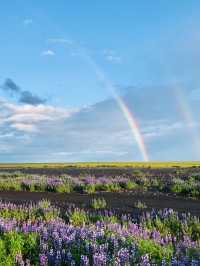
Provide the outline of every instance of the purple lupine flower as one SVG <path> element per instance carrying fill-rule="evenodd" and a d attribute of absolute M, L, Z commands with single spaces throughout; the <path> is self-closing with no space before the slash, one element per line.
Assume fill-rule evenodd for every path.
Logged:
<path fill-rule="evenodd" d="M 121 265 L 123 265 L 129 262 L 130 255 L 129 254 L 129 250 L 126 248 L 121 248 L 118 252 L 118 254 L 117 254 L 120 260 Z"/>
<path fill-rule="evenodd" d="M 81 265 L 84 266 L 89 266 L 89 258 L 85 255 L 81 255 Z"/>
<path fill-rule="evenodd" d="M 176 258 L 174 257 L 172 257 L 171 261 L 170 266 L 178 266 L 178 263 Z"/>
<path fill-rule="evenodd" d="M 107 257 L 105 253 L 95 253 L 93 256 L 93 266 L 106 266 L 107 262 Z"/>
<path fill-rule="evenodd" d="M 143 266 L 150 266 L 151 265 L 150 262 L 149 255 L 147 254 L 141 257 L 141 261 L 140 265 Z"/>
<path fill-rule="evenodd" d="M 192 259 L 191 264 L 191 266 L 199 266 L 200 264 L 197 260 Z"/>
<path fill-rule="evenodd" d="M 48 258 L 45 254 L 41 254 L 40 257 L 40 265 L 43 266 L 44 266 L 48 265 Z"/>
<path fill-rule="evenodd" d="M 67 259 L 70 264 L 72 260 L 72 255 L 70 251 L 68 251 L 67 255 Z"/>
<path fill-rule="evenodd" d="M 70 266 L 75 266 L 76 264 L 74 260 L 73 259 L 70 263 Z"/>

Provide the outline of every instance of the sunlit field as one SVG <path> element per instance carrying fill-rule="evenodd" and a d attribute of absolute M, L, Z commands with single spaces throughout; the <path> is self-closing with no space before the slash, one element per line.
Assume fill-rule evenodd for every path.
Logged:
<path fill-rule="evenodd" d="M 6 164 L 0 163 L 0 168 L 20 168 L 18 169 L 27 168 L 58 168 L 75 167 L 79 168 L 106 167 L 117 167 L 122 168 L 126 167 L 139 168 L 159 168 L 180 167 L 200 167 L 200 162 L 182 162 L 176 161 L 178 162 L 105 162 L 95 162 L 75 163 L 22 163 L 24 164 L 20 163 L 15 164 L 15 163 Z"/>

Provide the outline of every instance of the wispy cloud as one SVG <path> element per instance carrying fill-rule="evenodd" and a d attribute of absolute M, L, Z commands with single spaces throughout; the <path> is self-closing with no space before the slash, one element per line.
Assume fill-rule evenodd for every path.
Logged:
<path fill-rule="evenodd" d="M 49 49 L 50 50 L 46 50 L 41 53 L 42 56 L 54 56 L 55 54 L 55 52 L 54 51 Z"/>
<path fill-rule="evenodd" d="M 172 121 L 161 122 L 160 120 L 156 121 L 156 120 L 150 123 L 152 125 L 144 127 L 144 135 L 146 139 L 158 138 L 159 137 L 172 135 L 179 131 L 179 132 L 184 129 L 184 123 L 183 123 L 179 121 L 172 122 Z"/>
<path fill-rule="evenodd" d="M 78 45 L 74 40 L 63 38 L 51 38 L 46 41 L 53 44 L 59 44 L 64 46 L 64 47 L 69 49 L 70 54 L 72 57 L 79 56 L 81 57 L 82 56 L 82 52 L 80 51 L 82 47 L 83 46 Z"/>
<path fill-rule="evenodd" d="M 80 43 L 75 41 L 76 40 L 61 38 L 51 38 L 47 40 L 47 41 L 51 43 L 67 45 L 70 50 L 70 55 L 74 57 L 77 56 L 81 56 L 86 53 L 84 52 L 86 51 L 90 53 L 97 54 L 103 56 L 106 61 L 114 64 L 118 64 L 122 63 L 122 59 L 121 56 L 119 56 L 115 50 L 110 49 L 106 49 L 98 51 L 88 48 L 86 50 L 85 45 L 81 44 Z"/>
<path fill-rule="evenodd" d="M 122 58 L 118 55 L 117 55 L 116 51 L 108 49 L 104 49 L 106 50 L 103 50 L 103 55 L 106 61 L 108 61 L 112 63 L 118 64 L 122 62 Z"/>
<path fill-rule="evenodd" d="M 23 24 L 27 26 L 33 23 L 33 20 L 29 18 L 25 19 L 24 18 Z"/>
<path fill-rule="evenodd" d="M 18 97 L 18 101 L 21 103 L 29 104 L 31 105 L 35 105 L 44 104 L 46 101 L 46 99 L 44 99 L 36 95 L 33 95 L 30 91 L 24 90 L 23 90 L 11 79 L 9 78 L 8 77 L 0 87 L 3 90 L 8 93 L 12 96 L 14 95 Z"/>
<path fill-rule="evenodd" d="M 73 44 L 73 41 L 69 39 L 61 38 L 51 38 L 47 40 L 48 42 L 55 43 L 66 44 L 70 45 Z"/>
<path fill-rule="evenodd" d="M 94 150 L 85 149 L 87 150 L 83 150 L 74 152 L 71 152 L 59 151 L 53 154 L 56 156 L 63 157 L 76 156 L 82 154 L 80 155 L 86 156 L 84 155 L 92 156 L 96 155 L 105 156 L 105 155 L 112 156 L 119 156 L 119 157 L 123 156 L 127 154 L 127 151 L 117 151 L 104 149 L 96 150 L 92 149 Z"/>
<path fill-rule="evenodd" d="M 109 55 L 105 56 L 105 59 L 110 62 L 115 63 L 121 63 L 121 57 L 113 55 Z"/>

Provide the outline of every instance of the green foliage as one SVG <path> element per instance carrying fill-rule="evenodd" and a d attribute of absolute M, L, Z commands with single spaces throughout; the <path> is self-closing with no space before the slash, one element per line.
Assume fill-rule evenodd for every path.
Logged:
<path fill-rule="evenodd" d="M 65 184 L 57 186 L 56 188 L 56 192 L 61 193 L 70 193 L 72 191 L 72 187 L 69 183 L 65 183 Z"/>
<path fill-rule="evenodd" d="M 173 193 L 184 195 L 184 196 L 199 197 L 200 195 L 199 185 L 198 182 L 196 182 L 195 178 L 190 177 L 189 179 L 185 181 L 179 178 L 173 180 L 173 184 L 171 189 Z"/>
<path fill-rule="evenodd" d="M 29 234 L 25 236 L 25 240 L 23 250 L 23 252 L 26 258 L 28 258 L 32 261 L 37 261 L 39 252 L 39 237 L 37 233 L 29 233 Z"/>
<path fill-rule="evenodd" d="M 135 189 L 137 186 L 137 185 L 134 181 L 129 179 L 128 181 L 119 180 L 119 185 L 122 189 L 131 190 Z"/>
<path fill-rule="evenodd" d="M 147 207 L 147 206 L 144 202 L 138 201 L 135 203 L 134 202 L 134 207 L 140 209 L 146 209 Z"/>
<path fill-rule="evenodd" d="M 5 244 L 7 251 L 8 254 L 10 254 L 10 256 L 15 262 L 16 255 L 18 254 L 22 254 L 23 250 L 24 243 L 24 239 L 22 235 L 16 232 L 10 232 L 4 235 L 4 237 Z"/>
<path fill-rule="evenodd" d="M 144 176 L 145 178 L 145 175 L 143 171 L 139 170 L 134 170 L 132 174 L 134 175 L 132 176 L 140 177 L 142 179 Z"/>
<path fill-rule="evenodd" d="M 37 204 L 41 207 L 39 208 L 46 209 L 47 209 L 51 207 L 51 202 L 49 200 L 45 199 L 42 200 Z"/>
<path fill-rule="evenodd" d="M 152 240 L 139 240 L 139 250 L 141 255 L 149 254 L 150 256 L 151 257 L 155 259 L 156 263 L 159 263 L 160 266 L 160 264 L 163 258 L 165 258 L 168 262 L 170 259 L 173 255 L 173 247 L 170 245 L 166 246 L 162 246 L 156 243 Z"/>
<path fill-rule="evenodd" d="M 97 209 L 102 209 L 106 208 L 107 204 L 106 200 L 103 198 L 96 198 L 98 199 L 93 199 L 91 204 L 92 208 Z"/>
<path fill-rule="evenodd" d="M 193 219 L 191 223 L 189 228 L 191 229 L 191 238 L 196 241 L 197 240 L 199 240 L 200 238 L 200 223 L 198 219 Z"/>
<path fill-rule="evenodd" d="M 95 184 L 88 184 L 87 186 L 86 184 L 84 191 L 89 194 L 91 194 L 95 193 L 96 189 L 96 188 Z"/>
<path fill-rule="evenodd" d="M 7 209 L 4 209 L 0 210 L 0 215 L 2 218 L 9 219 L 13 219 L 13 218 L 17 220 L 18 221 L 20 221 L 26 219 L 28 214 L 24 210 L 16 209 L 9 210 Z"/>
<path fill-rule="evenodd" d="M 37 233 L 33 233 L 25 234 L 19 233 L 12 231 L 14 232 L 9 232 L 4 234 L 0 240 L 0 265 L 12 266 L 16 265 L 16 257 L 21 255 L 22 253 L 24 258 L 29 258 L 30 261 L 35 263 L 31 265 L 36 265 L 37 260 L 38 262 L 39 246 L 39 237 Z"/>
<path fill-rule="evenodd" d="M 86 214 L 83 210 L 77 209 L 72 213 L 72 214 L 70 218 L 70 222 L 75 226 L 83 226 L 87 223 L 88 219 L 87 215 Z"/>
<path fill-rule="evenodd" d="M 0 241 L 0 265 L 4 265 L 3 264 L 5 261 L 6 256 L 7 258 L 6 246 L 5 248 L 5 243 L 1 238 Z"/>
<path fill-rule="evenodd" d="M 159 178 L 152 178 L 154 179 L 150 180 L 150 185 L 152 189 L 155 189 L 159 191 L 163 191 L 163 190 L 165 186 L 163 181 L 158 179 Z"/>
<path fill-rule="evenodd" d="M 132 190 L 136 188 L 137 186 L 138 185 L 134 182 L 130 180 L 126 183 L 126 187 L 125 188 L 129 190 Z"/>

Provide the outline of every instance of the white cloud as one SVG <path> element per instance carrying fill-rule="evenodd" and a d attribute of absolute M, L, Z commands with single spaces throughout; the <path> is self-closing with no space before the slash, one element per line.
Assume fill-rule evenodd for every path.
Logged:
<path fill-rule="evenodd" d="M 50 106 L 42 105 L 35 106 L 26 104 L 27 105 L 19 105 L 11 103 L 5 101 L 1 101 L 1 108 L 3 111 L 1 114 L 1 122 L 0 126 L 6 125 L 17 130 L 23 131 L 26 132 L 35 132 L 39 131 L 39 126 L 40 128 L 41 123 L 49 122 L 53 122 L 69 118 L 71 115 L 78 111 L 78 109 L 68 109 Z"/>
<path fill-rule="evenodd" d="M 53 120 L 57 119 L 66 118 L 70 116 L 74 111 L 75 110 L 70 110 L 62 108 L 45 105 L 31 106 L 33 105 L 24 105 L 20 106 L 20 105 L 9 104 L 9 108 L 13 111 L 13 115 L 9 117 L 8 121 L 15 121 L 20 122 L 25 121 L 36 122 L 46 120 Z"/>
<path fill-rule="evenodd" d="M 42 52 L 41 55 L 44 56 L 54 56 L 55 54 L 56 53 L 52 50 L 46 50 Z"/>
<path fill-rule="evenodd" d="M 20 158 L 21 161 L 93 161 L 97 160 L 102 161 L 121 160 L 119 161 L 141 160 L 142 157 L 134 136 L 129 127 L 128 123 L 116 102 L 112 98 L 98 103 L 88 108 L 83 108 L 79 110 L 71 110 L 67 108 L 61 108 L 42 104 L 37 106 L 14 104 L 6 101 L 0 100 L 0 136 L 0 147 L 5 147 L 10 146 L 12 150 L 11 154 L 0 152 L 0 160 L 12 159 Z M 171 105 L 171 96 L 169 99 L 162 90 L 162 95 L 152 96 L 152 90 L 149 91 L 148 100 L 144 105 L 143 97 L 139 97 L 144 91 L 133 89 L 123 97 L 129 108 L 130 112 L 134 109 L 136 118 L 139 122 L 141 131 L 150 154 L 151 159 L 167 160 L 171 158 L 170 149 L 174 150 L 176 145 L 181 157 L 182 155 L 181 146 L 187 142 L 188 148 L 188 152 L 184 155 L 186 160 L 192 158 L 191 140 L 187 138 L 187 126 L 181 118 L 176 112 L 176 106 Z M 6 138 L 6 135 L 13 132 L 14 136 Z M 158 158 L 157 151 L 162 151 Z M 159 107 L 159 113 L 154 107 Z M 28 136 L 26 140 L 24 136 Z"/>
<path fill-rule="evenodd" d="M 36 126 L 37 125 L 22 123 L 13 123 L 15 124 L 11 124 L 11 127 L 16 129 L 17 130 L 30 133 L 37 132 L 38 130 Z"/>

